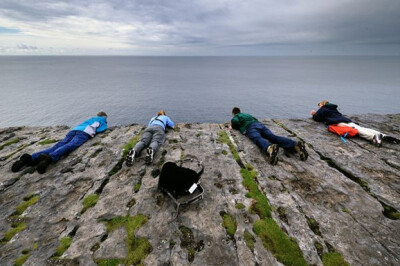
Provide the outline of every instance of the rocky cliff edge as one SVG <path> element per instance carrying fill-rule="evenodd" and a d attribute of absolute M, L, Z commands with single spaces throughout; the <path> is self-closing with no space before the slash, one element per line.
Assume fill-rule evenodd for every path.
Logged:
<path fill-rule="evenodd" d="M 31 168 L 26 168 L 18 173 L 10 172 L 11 165 L 22 153 L 31 153 L 51 146 L 54 142 L 63 138 L 69 129 L 65 127 L 21 127 L 0 129 L 0 249 L 1 265 L 117 265 L 121 264 L 172 265 L 400 265 L 400 145 L 385 143 L 380 149 L 359 138 L 349 139 L 345 144 L 339 137 L 328 132 L 324 126 L 311 120 L 263 120 L 275 134 L 306 141 L 309 159 L 303 163 L 294 155 L 287 156 L 281 149 L 277 166 L 270 166 L 258 148 L 237 131 L 229 131 L 224 124 L 179 124 L 177 128 L 168 132 L 166 142 L 156 155 L 153 163 L 147 167 L 144 163 L 144 154 L 129 168 L 124 163 L 124 154 L 137 140 L 144 129 L 144 125 L 114 127 L 97 136 L 40 175 Z M 174 220 L 175 206 L 169 197 L 157 191 L 159 169 L 165 161 L 177 161 L 183 158 L 196 158 L 206 166 L 200 182 L 205 191 L 203 200 L 181 208 L 178 217 Z M 357 122 L 400 138 L 400 114 L 390 115 L 364 115 L 352 117 Z"/>

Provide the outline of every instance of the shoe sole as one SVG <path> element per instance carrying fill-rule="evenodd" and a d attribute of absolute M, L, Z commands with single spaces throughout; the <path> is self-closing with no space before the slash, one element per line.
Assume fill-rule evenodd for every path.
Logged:
<path fill-rule="evenodd" d="M 300 159 L 303 161 L 307 160 L 308 156 L 308 152 L 306 150 L 304 142 L 300 142 L 299 144 L 300 154 Z"/>
<path fill-rule="evenodd" d="M 388 136 L 386 136 L 382 138 L 382 140 L 387 142 L 395 144 L 399 144 L 400 142 L 400 140 L 394 137 Z"/>
<path fill-rule="evenodd" d="M 126 164 L 129 168 L 130 167 L 133 165 L 134 159 L 134 151 L 132 150 L 131 149 L 128 153 L 127 157 L 126 158 Z"/>
<path fill-rule="evenodd" d="M 152 163 L 153 159 L 153 152 L 149 153 L 149 151 L 147 151 L 147 154 L 145 160 L 146 165 L 148 165 Z"/>
<path fill-rule="evenodd" d="M 40 174 L 44 174 L 46 172 L 47 168 L 49 165 L 50 164 L 44 163 L 40 164 L 40 162 L 37 168 L 37 172 Z"/>
<path fill-rule="evenodd" d="M 25 165 L 25 163 L 21 160 L 19 160 L 13 164 L 11 170 L 11 171 L 15 173 L 20 171 Z"/>
<path fill-rule="evenodd" d="M 277 156 L 279 149 L 279 147 L 277 145 L 273 144 L 274 146 L 273 145 L 273 150 L 271 154 L 269 156 L 269 161 L 271 165 L 276 165 L 278 160 Z"/>

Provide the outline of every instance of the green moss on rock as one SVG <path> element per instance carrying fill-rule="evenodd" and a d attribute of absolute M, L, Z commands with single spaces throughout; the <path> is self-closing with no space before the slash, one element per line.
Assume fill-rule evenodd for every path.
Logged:
<path fill-rule="evenodd" d="M 395 220 L 399 220 L 400 218 L 400 213 L 394 208 L 383 203 L 383 202 L 379 202 L 382 204 L 384 210 L 383 212 L 384 216 L 390 219 Z"/>
<path fill-rule="evenodd" d="M 233 239 L 237 229 L 237 224 L 236 220 L 234 216 L 226 213 L 221 213 L 221 216 L 223 220 L 222 225 L 225 229 L 227 234 Z"/>
<path fill-rule="evenodd" d="M 33 205 L 38 202 L 38 201 L 40 197 L 39 195 L 30 195 L 25 197 L 24 196 L 23 202 L 17 206 L 15 211 L 13 214 L 13 216 L 18 216 L 22 214 L 28 207 Z"/>
<path fill-rule="evenodd" d="M 60 244 L 57 248 L 55 253 L 53 254 L 52 259 L 57 259 L 64 254 L 64 253 L 70 246 L 72 242 L 72 238 L 68 236 L 60 239 Z"/>
<path fill-rule="evenodd" d="M 228 145 L 233 157 L 239 164 L 243 165 L 243 164 L 239 155 L 235 147 L 231 141 L 228 135 L 225 131 L 220 131 L 218 141 L 222 143 L 224 143 Z"/>
<path fill-rule="evenodd" d="M 122 153 L 122 157 L 125 158 L 128 153 L 129 149 L 133 148 L 137 143 L 140 139 L 140 134 L 136 135 L 129 140 L 122 148 L 123 152 Z"/>
<path fill-rule="evenodd" d="M 321 236 L 321 233 L 319 227 L 319 223 L 313 218 L 308 217 L 306 216 L 307 223 L 310 229 L 317 235 Z"/>
<path fill-rule="evenodd" d="M 244 168 L 240 171 L 243 179 L 242 183 L 247 190 L 246 196 L 254 199 L 252 206 L 250 207 L 250 211 L 258 214 L 261 219 L 267 218 L 271 218 L 271 208 L 268 201 L 267 197 L 258 189 L 258 185 L 256 181 L 256 178 L 258 174 L 257 172 L 253 170 L 250 171 Z"/>
<path fill-rule="evenodd" d="M 253 252 L 254 252 L 254 244 L 256 241 L 254 237 L 249 231 L 245 230 L 243 236 L 245 242 L 248 248 Z"/>
<path fill-rule="evenodd" d="M 300 249 L 297 244 L 292 240 L 281 230 L 276 222 L 273 219 L 269 218 L 256 221 L 253 226 L 253 230 L 258 237 L 262 240 L 264 247 L 272 252 L 272 253 L 277 259 L 279 261 L 285 265 L 307 265 L 305 261 L 302 253 Z"/>
<path fill-rule="evenodd" d="M 22 266 L 26 261 L 28 259 L 30 255 L 30 253 L 26 254 L 24 254 L 17 258 L 14 262 L 14 266 Z"/>
<path fill-rule="evenodd" d="M 127 257 L 123 260 L 125 265 L 142 265 L 144 260 L 147 256 L 152 250 L 152 246 L 146 238 L 136 238 L 134 234 L 135 230 L 143 225 L 147 222 L 147 217 L 141 214 L 132 217 L 128 216 L 123 217 L 121 216 L 115 218 L 111 220 L 105 221 L 105 224 L 108 232 L 110 233 L 114 231 L 120 227 L 125 227 L 127 234 L 126 242 L 127 252 Z M 102 265 L 107 265 L 106 263 Z M 113 265 L 112 263 L 108 265 Z"/>
<path fill-rule="evenodd" d="M 99 196 L 98 194 L 89 194 L 83 201 L 83 210 L 82 208 L 81 213 L 83 213 L 88 209 L 94 207 L 97 203 Z"/>
<path fill-rule="evenodd" d="M 2 239 L 0 242 L 0 244 L 3 244 L 9 241 L 18 233 L 26 229 L 26 225 L 27 226 L 25 222 L 17 222 L 12 224 L 12 229 L 11 229 L 5 233 L 4 234 Z"/>
<path fill-rule="evenodd" d="M 122 166 L 128 153 L 129 149 L 133 148 L 140 139 L 140 134 L 138 134 L 131 138 L 122 148 L 122 153 L 121 157 L 115 166 L 109 171 L 108 176 L 110 177 L 117 173 L 118 171 L 122 169 Z"/>
<path fill-rule="evenodd" d="M 37 144 L 41 145 L 45 145 L 50 144 L 57 142 L 58 142 L 58 140 L 52 139 L 48 139 L 41 141 Z"/>
<path fill-rule="evenodd" d="M 244 209 L 245 207 L 246 206 L 242 203 L 238 203 L 234 206 L 238 209 Z"/>
<path fill-rule="evenodd" d="M 19 142 L 20 140 L 19 138 L 16 138 L 12 139 L 6 142 L 5 143 L 0 145 L 0 151 L 5 147 Z"/>
<path fill-rule="evenodd" d="M 134 187 L 134 191 L 135 193 L 139 192 L 139 191 L 141 187 L 141 182 L 137 182 L 139 183 L 136 183 Z"/>
<path fill-rule="evenodd" d="M 322 261 L 324 266 L 349 266 L 350 264 L 346 262 L 340 253 L 334 252 L 330 252 L 328 253 L 324 253 L 322 256 Z"/>

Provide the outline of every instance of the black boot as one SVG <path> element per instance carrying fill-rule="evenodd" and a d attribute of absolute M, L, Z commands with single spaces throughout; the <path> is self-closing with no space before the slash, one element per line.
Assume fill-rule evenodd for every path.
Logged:
<path fill-rule="evenodd" d="M 21 170 L 25 165 L 32 165 L 33 162 L 32 157 L 31 155 L 27 154 L 23 154 L 19 159 L 19 160 L 14 163 L 11 168 L 12 172 L 17 172 Z"/>
<path fill-rule="evenodd" d="M 52 159 L 51 156 L 43 154 L 39 156 L 39 162 L 37 168 L 38 173 L 41 174 L 45 173 L 48 166 L 52 163 Z"/>

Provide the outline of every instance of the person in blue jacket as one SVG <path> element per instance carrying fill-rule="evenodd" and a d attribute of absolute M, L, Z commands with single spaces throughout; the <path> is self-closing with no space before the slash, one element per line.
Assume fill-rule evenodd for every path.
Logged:
<path fill-rule="evenodd" d="M 52 147 L 32 154 L 23 154 L 12 166 L 12 172 L 17 172 L 26 165 L 37 165 L 37 171 L 41 174 L 45 173 L 46 170 L 50 163 L 58 161 L 62 156 L 67 154 L 78 148 L 88 140 L 93 137 L 98 133 L 104 132 L 107 128 L 107 114 L 104 112 L 99 112 L 96 117 L 93 117 L 85 121 L 68 132 L 65 138 Z"/>
<path fill-rule="evenodd" d="M 134 158 L 139 156 L 140 152 L 147 146 L 148 146 L 145 160 L 146 164 L 150 164 L 153 160 L 154 155 L 159 147 L 165 142 L 165 133 L 166 127 L 173 128 L 175 123 L 167 116 L 165 110 L 159 110 L 156 116 L 151 119 L 141 138 L 134 148 L 130 149 L 127 156 L 126 161 L 126 166 L 133 166 Z"/>

